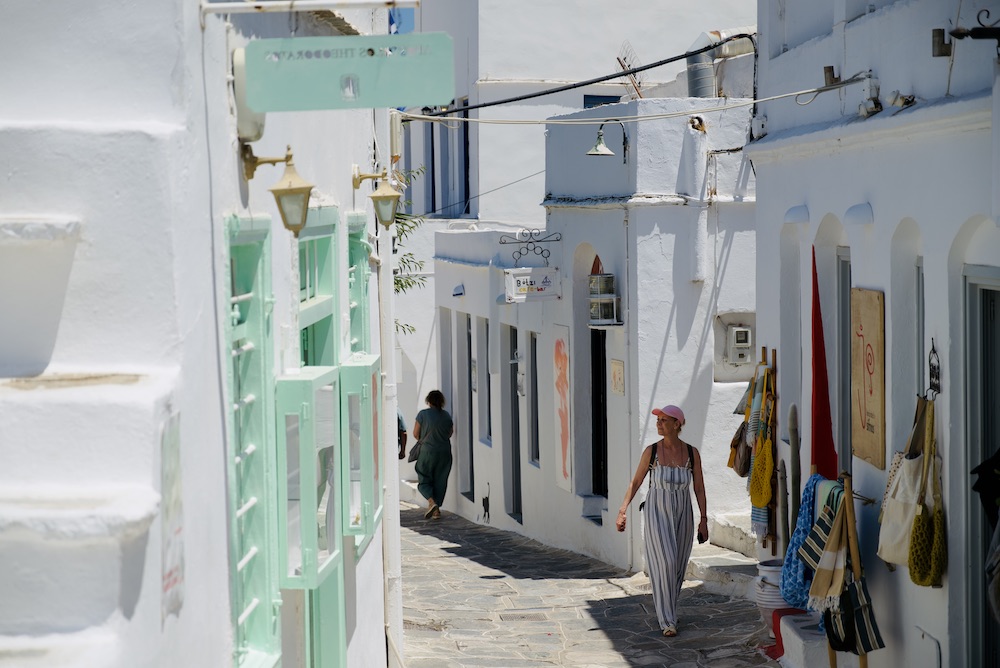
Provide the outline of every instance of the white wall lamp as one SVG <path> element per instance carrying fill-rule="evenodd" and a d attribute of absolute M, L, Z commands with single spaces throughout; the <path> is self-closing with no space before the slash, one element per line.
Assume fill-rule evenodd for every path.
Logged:
<path fill-rule="evenodd" d="M 596 143 L 592 149 L 586 153 L 586 155 L 595 156 L 613 156 L 616 154 L 605 145 L 603 129 L 604 125 L 609 122 L 617 122 L 621 125 L 623 134 L 623 164 L 627 163 L 627 157 L 629 146 L 629 142 L 626 130 L 624 125 L 620 120 L 613 119 L 601 123 L 598 130 Z"/>
<path fill-rule="evenodd" d="M 393 188 L 389 183 L 387 170 L 383 169 L 380 174 L 361 174 L 358 166 L 354 164 L 353 169 L 352 182 L 354 190 L 359 189 L 364 180 L 373 179 L 378 179 L 379 183 L 375 191 L 369 196 L 372 200 L 375 211 L 376 219 L 387 229 L 391 226 L 395 219 L 398 204 L 402 194 Z"/>
<path fill-rule="evenodd" d="M 245 177 L 248 182 L 254 177 L 257 167 L 263 164 L 272 164 L 285 163 L 285 170 L 279 181 L 269 189 L 274 196 L 285 228 L 292 232 L 296 237 L 305 226 L 308 209 L 308 204 L 313 185 L 302 178 L 295 169 L 291 147 L 287 146 L 285 156 L 280 158 L 259 158 L 255 156 L 249 144 L 243 143 L 241 150 Z"/>

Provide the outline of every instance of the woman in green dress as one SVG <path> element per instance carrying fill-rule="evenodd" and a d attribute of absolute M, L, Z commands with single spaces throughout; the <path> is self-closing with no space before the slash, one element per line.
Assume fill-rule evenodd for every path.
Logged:
<path fill-rule="evenodd" d="M 415 440 L 421 444 L 420 453 L 415 465 L 415 469 L 418 476 L 418 490 L 428 503 L 425 519 L 440 519 L 441 515 L 440 507 L 444 500 L 453 460 L 450 438 L 454 429 L 452 416 L 444 409 L 445 401 L 443 393 L 438 390 L 432 390 L 426 397 L 427 408 L 419 412 L 415 419 L 413 433 Z"/>

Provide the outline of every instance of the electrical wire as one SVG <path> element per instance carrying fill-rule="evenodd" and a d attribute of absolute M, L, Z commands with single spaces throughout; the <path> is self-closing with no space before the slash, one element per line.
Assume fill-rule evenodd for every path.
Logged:
<path fill-rule="evenodd" d="M 429 113 L 425 116 L 437 117 L 460 112 L 465 112 L 488 107 L 501 105 L 567 91 L 641 72 L 658 67 L 699 54 L 714 50 L 731 41 L 742 39 L 751 39 L 756 53 L 756 43 L 753 34 L 741 33 L 729 37 L 705 47 L 652 63 L 648 65 L 644 65 L 580 82 L 578 82 L 536 92 L 470 106 L 457 107 L 453 109 L 447 109 Z"/>
<path fill-rule="evenodd" d="M 432 211 L 417 215 L 414 214 L 415 217 L 421 217 L 433 215 L 441 212 L 454 206 L 466 204 L 487 194 L 492 193 L 507 187 L 544 173 L 544 169 L 516 180 L 468 198 L 460 202 L 454 202 Z"/>
<path fill-rule="evenodd" d="M 809 105 L 819 94 L 839 89 L 865 80 L 868 76 L 867 72 L 860 72 L 852 77 L 834 84 L 755 99 L 750 99 L 714 107 L 692 110 L 656 114 L 578 119 L 499 119 L 457 118 L 442 119 L 432 114 L 417 114 L 401 111 L 404 120 L 421 122 L 453 124 L 462 122 L 486 125 L 597 125 L 611 121 L 632 122 L 639 122 L 691 116 L 740 108 L 791 97 L 801 106 Z M 812 95 L 807 101 L 801 102 L 798 98 L 808 95 Z"/>

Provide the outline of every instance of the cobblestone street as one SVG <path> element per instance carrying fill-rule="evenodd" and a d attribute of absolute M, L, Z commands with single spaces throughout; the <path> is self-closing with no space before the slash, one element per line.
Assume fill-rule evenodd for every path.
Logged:
<path fill-rule="evenodd" d="M 746 666 L 778 666 L 755 648 L 770 642 L 756 606 L 747 600 L 707 592 L 699 581 L 687 581 L 680 600 L 678 637 L 662 638 L 656 620 L 648 579 L 641 573 L 632 575 L 594 559 L 548 547 L 519 535 L 475 524 L 448 512 L 440 521 L 424 520 L 422 509 L 404 502 L 401 506 L 404 616 L 404 651 L 408 668 L 563 666 L 598 668 L 649 666 L 736 668 Z"/>

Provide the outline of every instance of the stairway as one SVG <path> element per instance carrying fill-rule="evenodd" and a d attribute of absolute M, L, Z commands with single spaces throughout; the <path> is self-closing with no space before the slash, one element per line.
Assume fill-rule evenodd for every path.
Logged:
<path fill-rule="evenodd" d="M 129 634 L 143 632 L 128 623 L 142 607 L 142 619 L 159 619 L 159 592 L 142 581 L 159 583 L 159 572 L 148 578 L 145 569 L 160 569 L 160 536 L 149 529 L 159 513 L 159 468 L 162 426 L 168 415 L 172 374 L 73 373 L 0 380 L 0 439 L 5 463 L 0 471 L 0 586 L 0 666 L 13 668 L 70 667 L 98 668 L 125 665 Z"/>

